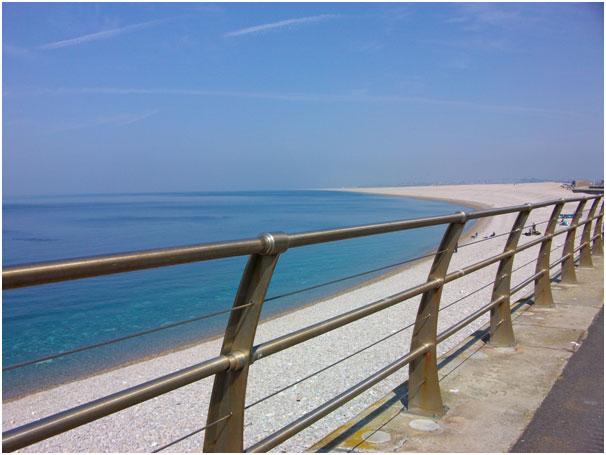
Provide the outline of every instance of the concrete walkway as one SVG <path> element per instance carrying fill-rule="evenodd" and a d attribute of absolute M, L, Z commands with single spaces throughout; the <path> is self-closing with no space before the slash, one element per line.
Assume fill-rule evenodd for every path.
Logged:
<path fill-rule="evenodd" d="M 512 447 L 512 452 L 591 452 L 604 453 L 604 352 L 604 313 L 602 309 L 588 330 L 588 336 L 579 349 L 571 358 L 563 373 L 539 408 L 518 442 Z"/>
<path fill-rule="evenodd" d="M 551 308 L 538 308 L 530 299 L 514 303 L 512 316 L 517 344 L 515 348 L 495 348 L 486 343 L 486 331 L 478 331 L 439 360 L 441 390 L 447 413 L 441 418 L 424 417 L 406 412 L 407 383 L 402 385 L 310 448 L 309 451 L 366 452 L 507 452 L 511 450 L 530 451 L 599 451 L 601 440 L 598 429 L 604 424 L 593 414 L 587 414 L 588 409 L 603 411 L 603 395 L 593 393 L 583 398 L 575 398 L 569 390 L 590 390 L 586 384 L 592 383 L 601 390 L 603 382 L 603 344 L 592 335 L 579 360 L 569 365 L 573 375 L 564 375 L 563 381 L 570 388 L 560 391 L 559 385 L 554 392 L 558 402 L 551 405 L 545 400 L 545 411 L 538 413 L 526 436 L 520 439 L 539 408 L 564 370 L 569 360 L 584 342 L 589 327 L 603 308 L 603 258 L 594 258 L 595 268 L 577 268 L 578 285 L 568 286 L 553 283 L 553 292 L 556 305 Z M 576 430 L 569 421 L 574 421 L 585 430 Z M 603 319 L 598 319 L 596 324 L 603 326 Z M 568 377 L 581 381 L 573 384 Z M 548 438 L 553 445 L 544 445 Z M 564 444 L 565 437 L 569 439 L 569 445 Z"/>

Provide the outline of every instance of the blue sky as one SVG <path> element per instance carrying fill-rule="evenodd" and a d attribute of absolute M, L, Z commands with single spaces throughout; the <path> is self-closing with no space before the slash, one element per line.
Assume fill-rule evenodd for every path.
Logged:
<path fill-rule="evenodd" d="M 603 6 L 599 4 L 116 4 L 27 4 L 3 3 L 3 190 L 5 195 L 120 192 L 310 188 L 430 182 L 497 181 L 525 178 L 603 178 Z"/>

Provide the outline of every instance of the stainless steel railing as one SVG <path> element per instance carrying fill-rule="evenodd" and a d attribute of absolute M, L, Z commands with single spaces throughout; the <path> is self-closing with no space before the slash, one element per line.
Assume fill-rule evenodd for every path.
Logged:
<path fill-rule="evenodd" d="M 510 296 L 534 281 L 535 305 L 553 305 L 550 270 L 561 263 L 562 282 L 576 283 L 574 254 L 580 250 L 580 265 L 592 267 L 592 255 L 603 255 L 603 205 L 596 216 L 602 195 L 567 199 L 448 215 L 337 229 L 291 234 L 279 232 L 262 234 L 258 238 L 69 260 L 10 267 L 3 270 L 3 290 L 236 256 L 249 256 L 233 306 L 230 310 L 219 312 L 230 314 L 220 355 L 189 367 L 73 408 L 3 432 L 3 451 L 13 451 L 59 434 L 210 376 L 215 376 L 206 425 L 158 449 L 163 449 L 202 431 L 206 431 L 204 450 L 208 452 L 244 452 L 243 431 L 245 410 L 281 392 L 277 391 L 245 407 L 248 372 L 254 362 L 371 315 L 416 296 L 422 295 L 415 322 L 284 388 L 288 388 L 412 327 L 413 333 L 409 352 L 344 392 L 250 447 L 246 451 L 258 452 L 270 450 L 405 366 L 409 366 L 408 392 L 409 408 L 440 415 L 443 410 L 437 370 L 436 346 L 490 310 L 490 343 L 509 347 L 515 343 L 510 313 Z M 422 257 L 434 256 L 433 263 L 426 282 L 326 320 L 256 345 L 254 339 L 263 303 L 284 296 L 265 297 L 279 256 L 289 248 L 438 225 L 448 225 L 437 252 Z M 496 263 L 500 264 L 494 280 L 442 308 L 440 302 L 443 285 Z M 517 217 L 511 230 L 488 238 L 457 245 L 467 221 L 514 213 Z M 437 334 L 438 313 L 490 285 L 493 289 L 490 302 L 442 332 Z M 452 255 L 457 249 L 507 235 L 503 252 L 450 273 L 448 269 Z M 9 371 L 46 360 L 75 353 L 213 316 L 213 313 L 29 361 L 4 367 L 2 371 Z M 532 210 L 552 206 L 553 210 L 549 219 L 536 224 L 547 224 L 544 235 L 519 247 L 518 242 Z M 515 254 L 540 244 L 539 256 L 523 266 L 537 262 L 534 274 L 512 288 L 511 275 L 520 268 L 512 269 Z M 555 232 L 559 215 L 565 203 L 578 203 L 570 226 Z M 552 238 L 566 233 L 566 240 L 557 247 L 552 249 Z M 563 247 L 561 259 L 550 264 L 551 252 Z M 579 240 L 575 236 L 579 227 L 584 227 Z M 397 266 L 402 262 L 366 273 Z M 332 284 L 335 280 L 309 288 Z M 591 207 L 583 210 L 590 200 Z"/>

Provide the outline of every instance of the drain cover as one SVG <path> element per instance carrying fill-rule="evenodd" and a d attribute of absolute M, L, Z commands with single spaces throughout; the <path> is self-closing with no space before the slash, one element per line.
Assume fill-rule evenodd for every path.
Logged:
<path fill-rule="evenodd" d="M 438 430 L 440 428 L 439 424 L 431 420 L 427 419 L 415 419 L 410 422 L 409 425 L 412 428 L 419 431 L 430 432 Z"/>
<path fill-rule="evenodd" d="M 362 437 L 365 441 L 375 444 L 381 444 L 389 442 L 391 438 L 390 434 L 384 431 L 370 431 L 363 434 Z"/>

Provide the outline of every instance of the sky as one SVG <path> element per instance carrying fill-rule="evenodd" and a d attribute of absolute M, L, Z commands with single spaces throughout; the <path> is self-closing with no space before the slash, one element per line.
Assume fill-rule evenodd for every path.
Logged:
<path fill-rule="evenodd" d="M 3 196 L 97 193 L 285 189 L 545 179 L 604 178 L 603 4 L 589 4 L 457 4 L 405 3 L 346 4 L 76 3 L 2 3 L 3 150 Z"/>

